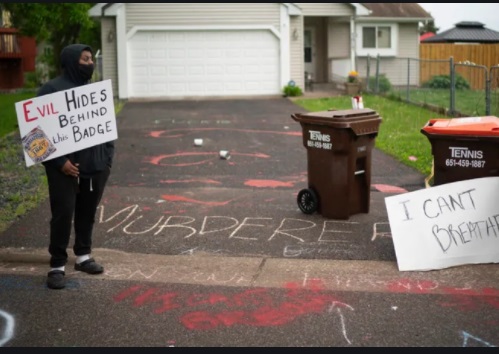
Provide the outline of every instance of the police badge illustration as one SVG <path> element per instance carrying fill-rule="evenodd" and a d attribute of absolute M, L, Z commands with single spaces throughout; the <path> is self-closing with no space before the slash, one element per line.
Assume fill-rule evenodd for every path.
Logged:
<path fill-rule="evenodd" d="M 38 126 L 32 130 L 25 136 L 22 139 L 22 143 L 25 151 L 35 164 L 45 160 L 52 154 L 57 150 L 50 140 L 46 135 L 42 129 Z"/>

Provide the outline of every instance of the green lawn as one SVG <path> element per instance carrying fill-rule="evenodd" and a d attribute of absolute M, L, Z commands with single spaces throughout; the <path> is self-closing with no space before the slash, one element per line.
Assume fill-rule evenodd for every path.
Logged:
<path fill-rule="evenodd" d="M 364 107 L 375 110 L 383 119 L 376 141 L 376 147 L 382 151 L 392 156 L 402 163 L 415 169 L 428 176 L 431 174 L 433 157 L 431 153 L 431 146 L 427 137 L 421 133 L 421 129 L 425 126 L 430 119 L 437 118 L 442 118 L 439 114 L 410 104 L 394 101 L 383 97 L 371 95 L 363 95 Z M 294 102 L 310 112 L 316 112 L 325 111 L 331 109 L 352 109 L 350 97 L 344 96 L 321 99 L 298 99 Z"/>
<path fill-rule="evenodd" d="M 31 98 L 35 97 L 37 93 L 31 92 L 27 93 L 0 94 L 0 138 L 13 131 L 17 129 L 17 117 L 15 109 L 15 103 Z"/>
<path fill-rule="evenodd" d="M 455 105 L 456 111 L 468 116 L 486 116 L 486 99 L 484 90 L 456 90 Z M 429 104 L 444 108 L 449 109 L 450 105 L 450 89 L 411 89 L 409 92 L 409 98 L 410 102 L 425 104 Z M 491 94 L 491 115 L 498 116 L 499 114 L 499 108 L 498 104 L 499 100 L 498 93 L 495 92 Z M 403 89 L 397 91 L 393 91 L 392 94 L 404 100 L 407 100 L 407 90 Z"/>

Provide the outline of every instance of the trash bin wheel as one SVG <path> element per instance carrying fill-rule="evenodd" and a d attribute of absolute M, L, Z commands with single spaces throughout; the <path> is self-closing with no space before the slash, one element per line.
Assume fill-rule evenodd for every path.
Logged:
<path fill-rule="evenodd" d="M 301 211 L 305 214 L 312 214 L 317 211 L 318 207 L 318 203 L 319 201 L 316 193 L 311 189 L 302 189 L 298 194 L 297 199 L 298 205 Z"/>

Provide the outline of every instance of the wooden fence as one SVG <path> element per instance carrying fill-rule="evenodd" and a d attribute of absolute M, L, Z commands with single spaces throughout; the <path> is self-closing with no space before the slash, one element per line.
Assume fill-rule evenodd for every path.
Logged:
<path fill-rule="evenodd" d="M 489 68 L 493 66 L 499 66 L 499 44 L 457 44 L 435 43 L 433 44 L 428 43 L 424 44 L 420 44 L 420 67 L 421 83 L 427 82 L 432 77 L 438 75 L 450 75 L 450 58 L 453 57 L 455 64 L 462 63 L 472 63 Z M 482 68 L 475 68 L 467 66 L 456 65 L 456 73 L 464 77 L 473 89 L 481 90 L 485 89 L 485 70 Z"/>

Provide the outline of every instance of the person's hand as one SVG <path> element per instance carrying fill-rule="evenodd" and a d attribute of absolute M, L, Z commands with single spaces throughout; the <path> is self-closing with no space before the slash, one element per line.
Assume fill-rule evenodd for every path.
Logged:
<path fill-rule="evenodd" d="M 67 160 L 65 164 L 63 165 L 62 170 L 63 173 L 68 176 L 77 177 L 79 176 L 79 170 L 78 168 L 79 164 L 77 164 L 73 165 L 70 160 Z"/>

